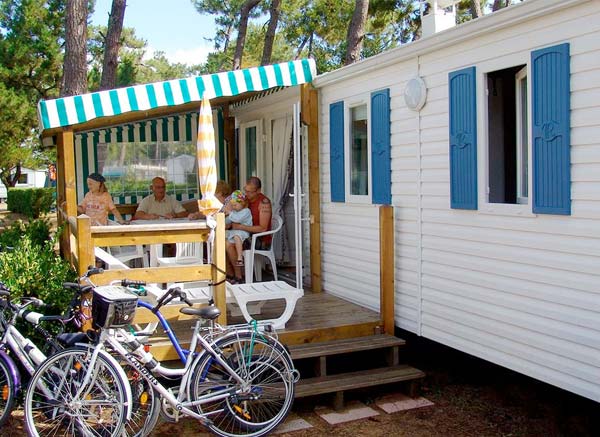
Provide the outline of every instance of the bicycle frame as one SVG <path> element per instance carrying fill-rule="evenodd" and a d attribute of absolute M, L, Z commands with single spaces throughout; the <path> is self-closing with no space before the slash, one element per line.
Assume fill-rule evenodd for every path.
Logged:
<path fill-rule="evenodd" d="M 125 348 L 123 344 L 129 339 L 136 338 L 134 334 L 129 333 L 122 328 L 105 330 L 101 332 L 98 344 L 93 348 L 103 354 L 107 354 L 106 345 L 118 355 L 122 357 L 131 365 L 139 371 L 143 378 L 145 378 L 162 397 L 179 412 L 201 421 L 205 425 L 210 423 L 210 419 L 204 415 L 198 413 L 192 409 L 205 403 L 228 398 L 233 394 L 240 393 L 234 388 L 229 388 L 216 392 L 212 392 L 192 401 L 186 400 L 189 381 L 191 374 L 190 369 L 196 360 L 187 360 L 183 368 L 175 369 L 167 368 L 158 363 L 151 371 L 146 368 L 144 361 Z M 201 354 L 208 354 L 220 364 L 227 372 L 233 378 L 240 384 L 244 385 L 245 381 L 215 350 L 210 342 L 200 334 L 201 322 L 197 321 L 189 351 L 194 351 L 199 343 L 204 350 Z M 158 381 L 154 374 L 169 377 L 182 377 L 178 392 L 177 397 L 167 388 Z M 147 353 L 146 362 L 154 359 L 151 354 Z"/>

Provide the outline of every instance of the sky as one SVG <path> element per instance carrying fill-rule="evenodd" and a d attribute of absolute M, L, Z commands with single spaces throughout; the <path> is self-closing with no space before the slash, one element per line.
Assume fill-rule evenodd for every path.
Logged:
<path fill-rule="evenodd" d="M 194 65 L 204 62 L 213 45 L 204 39 L 213 37 L 215 28 L 213 15 L 200 15 L 189 0 L 127 0 L 127 6 L 125 11 L 124 26 L 134 28 L 136 36 L 147 41 L 148 45 L 147 57 L 152 57 L 153 51 L 164 51 L 169 61 Z M 113 0 L 97 0 L 94 14 L 92 16 L 92 24 L 106 26 L 108 22 L 108 16 Z"/>

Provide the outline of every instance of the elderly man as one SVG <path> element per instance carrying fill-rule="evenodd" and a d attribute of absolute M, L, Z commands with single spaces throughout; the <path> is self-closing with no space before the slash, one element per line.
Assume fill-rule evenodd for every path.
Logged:
<path fill-rule="evenodd" d="M 261 180 L 257 177 L 249 177 L 244 188 L 244 192 L 248 201 L 248 207 L 251 211 L 253 222 L 252 226 L 235 223 L 231 223 L 231 229 L 243 230 L 252 233 L 264 232 L 271 229 L 272 208 L 270 199 L 261 192 L 262 185 Z M 227 242 L 226 250 L 227 254 L 227 265 L 228 273 L 234 272 L 234 277 L 230 278 L 233 282 L 238 282 L 242 281 L 242 275 L 241 266 L 237 265 L 237 253 L 234 244 Z M 257 241 L 257 249 L 267 249 L 271 243 L 271 235 L 263 237 Z"/>
<path fill-rule="evenodd" d="M 160 177 L 155 177 L 152 181 L 151 190 L 153 194 L 146 197 L 141 201 L 134 215 L 134 219 L 139 220 L 149 220 L 163 218 L 171 219 L 187 217 L 188 213 L 178 200 L 170 196 L 166 195 L 166 183 L 164 179 Z"/>

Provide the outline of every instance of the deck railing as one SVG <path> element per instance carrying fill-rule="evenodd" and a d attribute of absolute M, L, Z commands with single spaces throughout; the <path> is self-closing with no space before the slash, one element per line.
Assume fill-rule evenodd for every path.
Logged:
<path fill-rule="evenodd" d="M 91 266 L 95 265 L 94 247 L 105 247 L 160 244 L 184 242 L 206 242 L 211 231 L 204 220 L 195 220 L 184 222 L 157 224 L 135 224 L 123 226 L 92 226 L 88 216 L 82 215 L 76 217 L 67 215 L 64 210 L 59 209 L 58 213 L 61 218 L 59 222 L 67 224 L 61 243 L 62 252 L 81 276 Z M 212 258 L 212 264 L 202 264 L 168 267 L 158 267 L 104 270 L 104 273 L 94 276 L 94 284 L 103 286 L 113 280 L 126 278 L 136 280 L 142 280 L 148 283 L 160 283 L 195 281 L 212 281 L 215 303 L 222 312 L 218 322 L 226 325 L 225 290 L 225 226 L 223 214 L 217 214 Z"/>

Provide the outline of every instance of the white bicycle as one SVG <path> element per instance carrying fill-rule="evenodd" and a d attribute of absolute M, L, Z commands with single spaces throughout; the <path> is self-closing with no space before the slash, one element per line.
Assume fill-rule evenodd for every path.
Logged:
<path fill-rule="evenodd" d="M 42 364 L 33 376 L 24 402 L 26 428 L 31 436 L 52 436 L 67 433 L 87 435 L 118 436 L 131 411 L 133 400 L 128 379 L 115 357 L 131 365 L 155 392 L 151 400 L 167 420 L 175 421 L 184 416 L 194 417 L 216 434 L 227 437 L 244 436 L 251 437 L 265 435 L 285 419 L 292 405 L 295 385 L 299 376 L 286 349 L 276 338 L 269 326 L 256 324 L 222 327 L 214 322 L 221 312 L 212 304 L 202 308 L 181 308 L 181 313 L 197 316 L 190 348 L 191 354 L 183 367 L 169 368 L 156 361 L 126 326 L 133 320 L 138 297 L 122 286 L 104 286 L 94 288 L 92 311 L 95 325 L 101 328 L 97 344 L 91 349 L 70 349 L 57 353 Z M 177 288 L 169 293 L 176 293 L 186 302 L 185 293 Z M 180 383 L 168 387 L 164 381 L 177 379 Z M 146 421 L 146 429 L 148 433 L 155 425 Z"/>

